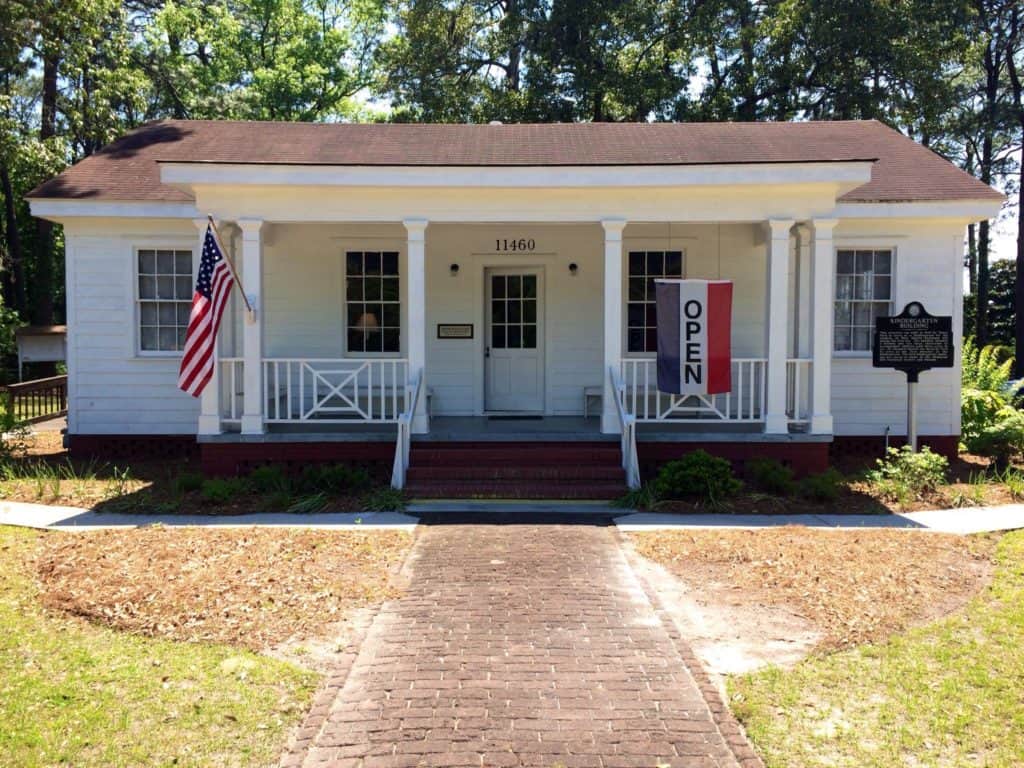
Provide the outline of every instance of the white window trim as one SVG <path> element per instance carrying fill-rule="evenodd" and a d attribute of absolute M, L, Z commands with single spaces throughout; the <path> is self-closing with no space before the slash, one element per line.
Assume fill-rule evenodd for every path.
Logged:
<path fill-rule="evenodd" d="M 342 244 L 340 255 L 340 289 L 342 318 L 341 359 L 403 359 L 407 352 L 408 313 L 407 290 L 407 279 L 408 263 L 405 245 L 390 238 L 384 239 L 368 238 L 364 240 L 356 238 Z M 380 251 L 398 252 L 398 264 L 400 324 L 399 350 L 395 352 L 366 352 L 360 351 L 350 352 L 348 346 L 347 254 L 351 251 Z"/>
<path fill-rule="evenodd" d="M 855 360 L 872 359 L 872 350 L 835 350 L 835 325 L 834 321 L 835 305 L 838 300 L 836 293 L 838 273 L 838 253 L 842 250 L 888 250 L 891 254 L 890 288 L 889 310 L 891 315 L 897 303 L 898 269 L 899 260 L 897 247 L 889 242 L 858 241 L 847 243 L 834 243 L 833 250 L 833 273 L 830 308 L 833 314 L 832 358 L 839 360 Z"/>
<path fill-rule="evenodd" d="M 624 238 L 622 249 L 621 324 L 622 340 L 622 359 L 656 359 L 657 355 L 656 351 L 648 352 L 629 351 L 629 322 L 628 315 L 629 293 L 629 251 L 680 251 L 682 255 L 682 279 L 687 279 L 687 264 L 688 254 L 687 245 L 677 246 L 670 239 L 647 238 Z"/>
<path fill-rule="evenodd" d="M 141 306 L 142 300 L 139 294 L 139 250 L 170 250 L 191 252 L 192 272 L 191 280 L 194 288 L 196 264 L 196 246 L 192 239 L 173 241 L 139 241 L 132 244 L 130 251 L 132 261 L 130 270 L 132 287 L 132 358 L 139 360 L 177 360 L 183 356 L 183 351 L 142 350 L 141 345 Z"/>

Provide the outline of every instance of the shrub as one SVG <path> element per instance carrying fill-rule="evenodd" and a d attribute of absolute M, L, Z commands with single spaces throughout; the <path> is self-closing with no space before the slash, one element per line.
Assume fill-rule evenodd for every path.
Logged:
<path fill-rule="evenodd" d="M 1007 404 L 997 412 L 992 422 L 984 427 L 981 432 L 965 441 L 968 448 L 971 452 L 991 458 L 998 468 L 1002 468 L 1008 466 L 1012 457 L 1024 453 L 1024 412 Z"/>
<path fill-rule="evenodd" d="M 756 458 L 746 463 L 746 471 L 755 488 L 763 492 L 783 496 L 792 494 L 796 488 L 793 471 L 777 460 L 768 458 Z"/>
<path fill-rule="evenodd" d="M 972 389 L 1005 393 L 1010 400 L 1023 388 L 1020 382 L 1011 381 L 1014 359 L 1008 348 L 998 345 L 988 345 L 979 349 L 971 338 L 965 338 L 962 347 L 962 387 Z"/>
<path fill-rule="evenodd" d="M 290 482 L 284 468 L 280 465 L 264 465 L 252 470 L 248 476 L 248 481 L 253 490 L 260 493 L 287 492 L 290 488 Z"/>
<path fill-rule="evenodd" d="M 868 473 L 868 481 L 877 488 L 883 497 L 892 498 L 902 503 L 909 498 L 920 498 L 926 493 L 934 490 L 945 481 L 948 470 L 948 462 L 946 458 L 933 452 L 927 447 L 915 453 L 908 445 L 900 448 L 889 448 L 886 457 L 877 461 L 877 468 Z"/>
<path fill-rule="evenodd" d="M 201 497 L 204 502 L 215 505 L 221 505 L 229 502 L 246 490 L 244 482 L 238 478 L 208 478 L 203 481 L 201 488 Z"/>
<path fill-rule="evenodd" d="M 364 510 L 373 512 L 400 511 L 404 510 L 406 505 L 406 501 L 402 491 L 388 487 L 382 487 L 372 491 L 364 496 L 361 501 L 361 505 Z"/>
<path fill-rule="evenodd" d="M 203 486 L 204 482 L 204 478 L 202 474 L 197 472 L 184 472 L 178 476 L 175 482 L 175 488 L 180 493 L 186 493 L 200 490 Z"/>
<path fill-rule="evenodd" d="M 659 498 L 668 499 L 679 499 L 689 497 L 696 497 L 706 501 L 716 502 L 737 493 L 743 484 L 735 478 L 730 464 L 727 460 L 711 455 L 702 449 L 698 449 L 677 460 L 670 461 L 661 468 L 654 483 L 654 491 Z"/>
<path fill-rule="evenodd" d="M 810 500 L 822 502 L 831 502 L 838 499 L 845 485 L 845 479 L 839 471 L 834 468 L 830 468 L 821 473 L 807 476 L 800 481 L 798 488 L 800 495 Z"/>
<path fill-rule="evenodd" d="M 364 491 L 372 485 L 372 480 L 366 469 L 340 464 L 335 465 L 310 466 L 303 471 L 299 485 L 302 490 L 310 493 L 321 492 L 333 494 Z"/>
<path fill-rule="evenodd" d="M 1023 386 L 1024 382 L 1010 380 L 1014 359 L 1005 348 L 991 345 L 978 349 L 971 339 L 964 341 L 961 401 L 961 437 L 963 446 L 969 451 L 990 457 L 1000 466 L 1005 466 L 1011 457 L 1024 449 L 1024 417 L 1014 404 Z"/>
<path fill-rule="evenodd" d="M 9 407 L 8 397 L 0 395 L 0 459 L 22 456 L 27 452 L 27 446 L 26 441 L 29 435 L 28 427 L 17 420 L 14 413 Z"/>

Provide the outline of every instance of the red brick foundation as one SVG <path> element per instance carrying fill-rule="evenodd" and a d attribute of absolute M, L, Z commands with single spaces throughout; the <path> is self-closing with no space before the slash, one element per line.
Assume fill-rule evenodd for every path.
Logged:
<path fill-rule="evenodd" d="M 67 445 L 70 457 L 79 459 L 148 461 L 198 457 L 199 452 L 195 435 L 66 435 Z"/>
<path fill-rule="evenodd" d="M 874 436 L 836 436 L 831 446 L 830 461 L 834 463 L 843 462 L 863 461 L 869 463 L 884 455 L 886 442 L 884 436 L 872 435 Z M 951 461 L 958 456 L 959 436 L 951 435 L 928 435 L 919 437 L 919 446 L 926 446 L 936 453 L 944 456 Z M 890 436 L 888 444 L 892 447 L 899 447 L 906 444 L 906 436 Z"/>
<path fill-rule="evenodd" d="M 708 442 L 704 443 L 682 442 L 649 442 L 640 440 L 637 445 L 642 477 L 652 478 L 661 465 L 698 449 L 702 449 L 713 455 L 729 460 L 739 474 L 743 472 L 743 463 L 754 458 L 774 458 L 790 468 L 799 477 L 824 471 L 829 465 L 829 442 Z"/>
<path fill-rule="evenodd" d="M 389 477 L 394 457 L 395 441 L 319 442 L 199 443 L 201 465 L 205 474 L 227 476 L 244 474 L 259 466 L 269 464 L 280 464 L 290 470 L 299 471 L 306 465 L 320 463 L 346 463 L 364 467 L 378 478 Z"/>

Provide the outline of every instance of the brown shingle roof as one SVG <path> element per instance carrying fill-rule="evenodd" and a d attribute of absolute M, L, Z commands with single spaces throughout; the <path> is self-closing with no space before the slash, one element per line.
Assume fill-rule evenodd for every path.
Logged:
<path fill-rule="evenodd" d="M 603 166 L 875 161 L 871 181 L 840 199 L 853 202 L 927 201 L 1001 198 L 1000 194 L 924 147 L 876 121 L 781 123 L 606 123 L 482 125 L 448 124 L 332 124 L 169 120 L 149 124 L 130 133 L 33 190 L 28 197 L 189 202 L 187 193 L 159 183 L 159 161 L 264 164 L 302 164 L 372 166 Z"/>

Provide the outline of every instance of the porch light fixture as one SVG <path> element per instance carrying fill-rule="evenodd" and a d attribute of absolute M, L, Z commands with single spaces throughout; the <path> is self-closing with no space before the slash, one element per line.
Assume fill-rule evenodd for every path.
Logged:
<path fill-rule="evenodd" d="M 569 271 L 572 276 L 575 276 L 578 272 L 579 267 L 577 263 L 574 262 L 569 264 Z"/>
<path fill-rule="evenodd" d="M 451 276 L 456 276 L 460 269 L 459 263 L 452 263 L 450 266 L 450 272 Z"/>

